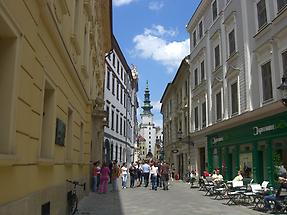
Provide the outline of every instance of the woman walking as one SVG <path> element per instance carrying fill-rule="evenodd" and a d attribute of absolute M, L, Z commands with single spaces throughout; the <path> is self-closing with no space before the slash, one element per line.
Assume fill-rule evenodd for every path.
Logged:
<path fill-rule="evenodd" d="M 126 164 L 127 163 L 123 163 L 122 168 L 121 166 L 122 178 L 122 188 L 125 189 L 126 189 L 127 179 L 128 172 L 127 169 L 128 171 Z"/>
<path fill-rule="evenodd" d="M 95 192 L 99 192 L 100 178 L 100 173 L 101 169 L 100 165 L 100 161 L 98 161 L 92 164 L 94 165 L 93 168 L 93 191 Z"/>
<path fill-rule="evenodd" d="M 100 193 L 106 193 L 107 191 L 107 189 L 109 177 L 110 170 L 106 163 L 104 162 L 101 169 L 100 174 L 101 172 L 100 183 Z"/>

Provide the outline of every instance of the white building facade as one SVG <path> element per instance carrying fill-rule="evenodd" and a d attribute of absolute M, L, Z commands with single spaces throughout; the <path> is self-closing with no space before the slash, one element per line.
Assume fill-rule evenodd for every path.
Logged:
<path fill-rule="evenodd" d="M 135 68 L 130 69 L 115 37 L 113 37 L 113 49 L 106 58 L 106 72 L 104 93 L 105 97 L 105 104 L 107 116 L 107 124 L 104 130 L 104 151 L 105 161 L 108 162 L 115 159 L 121 163 L 125 162 L 129 163 L 133 161 L 134 145 L 135 144 L 137 135 L 136 128 L 137 123 L 136 114 L 138 106 L 137 97 L 138 86 L 137 84 L 138 76 Z"/>
<path fill-rule="evenodd" d="M 187 30 L 190 34 L 189 79 L 189 140 L 192 144 L 191 157 L 191 166 L 201 174 L 206 167 L 211 171 L 215 168 L 219 168 L 227 179 L 233 178 L 237 170 L 242 170 L 247 177 L 252 177 L 259 182 L 264 179 L 272 181 L 274 163 L 272 158 L 277 155 L 286 167 L 287 161 L 286 155 L 287 133 L 285 126 L 286 108 L 282 105 L 280 92 L 277 88 L 281 83 L 281 77 L 286 76 L 287 66 L 287 3 L 283 0 L 212 0 L 202 0 L 187 26 Z M 178 122 L 174 121 L 175 127 L 179 128 Z M 172 139 L 176 140 L 176 137 L 167 137 Z M 169 100 L 165 98 L 167 105 Z M 168 112 L 164 108 L 163 113 Z M 177 134 L 173 132 L 173 136 Z"/>
<path fill-rule="evenodd" d="M 271 176 L 271 157 L 270 150 L 274 153 L 279 153 L 283 163 L 287 162 L 283 154 L 286 152 L 286 139 L 283 131 L 281 139 L 276 139 L 276 135 L 271 132 L 264 138 L 255 138 L 252 128 L 256 128 L 256 124 L 264 126 L 264 121 L 268 120 L 277 123 L 276 118 L 279 113 L 286 111 L 281 103 L 280 91 L 276 89 L 281 83 L 281 77 L 286 73 L 287 61 L 287 2 L 282 0 L 243 0 L 239 1 L 233 0 L 216 0 L 210 1 L 202 0 L 187 26 L 187 30 L 190 34 L 190 76 L 191 90 L 190 94 L 191 106 L 190 111 L 192 118 L 190 126 L 191 138 L 195 144 L 194 157 L 196 158 L 194 165 L 200 173 L 207 167 L 200 163 L 202 155 L 210 170 L 216 167 L 220 168 L 227 178 L 232 178 L 238 169 L 244 170 L 248 165 L 252 170 L 251 175 L 258 181 Z M 240 135 L 235 133 L 240 129 L 246 137 L 246 141 L 240 141 Z M 206 151 L 203 155 L 199 153 L 202 148 Z M 245 132 L 244 128 L 251 128 Z M 269 160 L 265 164 L 263 160 Z"/>

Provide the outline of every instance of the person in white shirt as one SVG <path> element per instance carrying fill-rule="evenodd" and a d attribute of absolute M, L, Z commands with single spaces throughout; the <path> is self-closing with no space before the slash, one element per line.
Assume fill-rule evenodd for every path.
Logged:
<path fill-rule="evenodd" d="M 238 171 L 238 175 L 232 180 L 235 181 L 242 181 L 243 179 L 243 177 L 241 171 Z"/>
<path fill-rule="evenodd" d="M 122 168 L 121 166 L 122 180 L 122 188 L 125 189 L 126 189 L 127 180 L 128 170 L 126 163 L 123 163 Z"/>
<path fill-rule="evenodd" d="M 152 185 L 152 190 L 158 191 L 157 190 L 157 179 L 158 169 L 157 164 L 153 162 L 151 165 L 150 174 L 151 181 Z"/>

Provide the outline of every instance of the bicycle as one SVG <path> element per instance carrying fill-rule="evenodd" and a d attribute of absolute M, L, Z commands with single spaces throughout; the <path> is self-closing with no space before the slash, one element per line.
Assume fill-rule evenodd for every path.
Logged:
<path fill-rule="evenodd" d="M 84 191 L 85 189 L 86 183 L 82 183 L 81 185 L 78 181 L 65 180 L 68 182 L 73 184 L 74 185 L 72 191 L 69 191 L 72 193 L 69 193 L 68 198 L 68 208 L 69 214 L 73 215 L 77 213 L 78 211 L 78 201 L 77 190 L 77 186 L 82 186 Z"/>

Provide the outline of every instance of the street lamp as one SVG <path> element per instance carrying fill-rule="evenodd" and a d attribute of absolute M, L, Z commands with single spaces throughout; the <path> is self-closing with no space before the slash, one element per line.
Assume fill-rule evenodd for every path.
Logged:
<path fill-rule="evenodd" d="M 279 87 L 276 88 L 279 90 L 280 90 L 281 98 L 282 105 L 283 103 L 286 107 L 287 105 L 287 83 L 286 83 L 287 81 L 285 75 L 283 75 L 283 77 L 281 79 L 281 83 Z"/>

